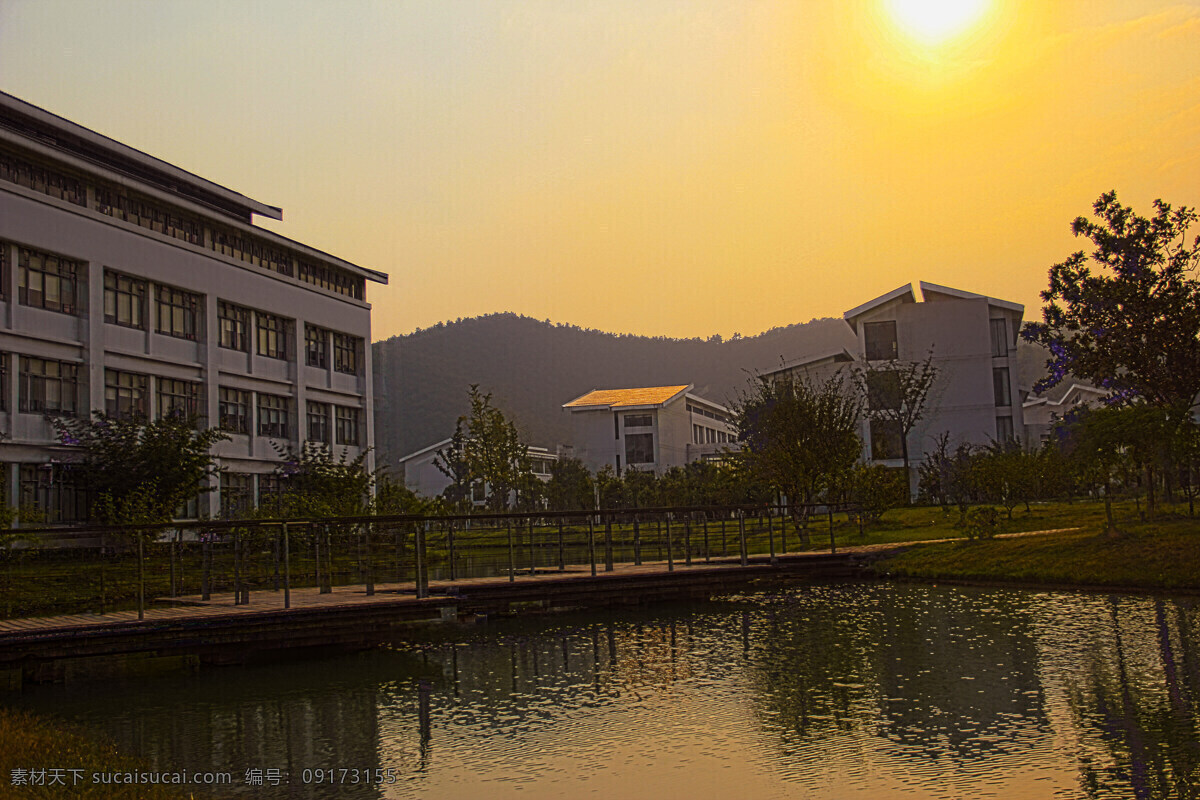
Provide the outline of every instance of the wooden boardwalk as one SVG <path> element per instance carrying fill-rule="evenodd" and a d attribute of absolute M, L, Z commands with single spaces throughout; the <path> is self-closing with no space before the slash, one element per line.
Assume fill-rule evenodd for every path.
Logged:
<path fill-rule="evenodd" d="M 364 585 L 338 586 L 323 594 L 317 587 L 292 588 L 287 609 L 284 590 L 252 590 L 248 603 L 235 605 L 233 593 L 214 594 L 207 602 L 199 597 L 161 598 L 147 607 L 141 621 L 136 610 L 0 620 L 0 686 L 20 685 L 21 681 L 62 680 L 69 675 L 103 676 L 114 673 L 110 663 L 134 658 L 183 659 L 179 664 L 235 663 L 267 653 L 316 648 L 362 648 L 393 639 L 408 624 L 433 620 L 451 621 L 478 615 L 631 604 L 704 597 L 741 590 L 754 581 L 777 579 L 851 579 L 862 574 L 862 564 L 885 553 L 939 540 L 842 547 L 836 555 L 823 551 L 780 554 L 774 561 L 763 553 L 751 556 L 743 567 L 739 558 L 693 559 L 690 566 L 677 559 L 672 570 L 667 561 L 615 565 L 609 572 L 600 563 L 594 576 L 590 564 L 514 575 L 429 582 L 429 597 L 417 598 L 415 583 L 378 583 L 370 595 Z M 1006 535 L 1015 536 L 1045 535 L 1073 529 Z"/>

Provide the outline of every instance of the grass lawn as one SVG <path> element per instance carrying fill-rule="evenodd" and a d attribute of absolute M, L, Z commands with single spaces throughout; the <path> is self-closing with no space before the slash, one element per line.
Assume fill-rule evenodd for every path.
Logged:
<path fill-rule="evenodd" d="M 1189 517 L 1182 513 L 1166 513 L 1150 522 L 1141 522 L 1132 506 L 1119 508 L 1118 524 L 1125 534 L 1114 539 L 1103 534 L 1103 508 L 1097 504 L 1076 504 L 1074 514 L 1052 506 L 1027 516 L 1018 511 L 1008 531 L 1078 527 L 1082 530 L 1034 537 L 949 542 L 916 546 L 877 562 L 874 569 L 881 575 L 927 580 L 1004 581 L 1028 583 L 1121 587 L 1173 590 L 1200 590 L 1200 517 Z"/>
<path fill-rule="evenodd" d="M 78 797 L 83 798 L 109 798 L 113 800 L 175 800 L 194 796 L 183 788 L 154 785 L 119 786 L 92 783 L 93 773 L 124 773 L 149 771 L 147 764 L 118 752 L 115 746 L 92 737 L 80 729 L 26 713 L 0 708 L 0 793 L 3 797 L 36 798 Z M 38 778 L 43 785 L 12 786 L 13 770 L 46 770 L 46 774 Z M 48 785 L 54 780 L 48 770 L 59 770 L 64 785 Z M 82 771 L 73 774 L 72 769 Z"/>

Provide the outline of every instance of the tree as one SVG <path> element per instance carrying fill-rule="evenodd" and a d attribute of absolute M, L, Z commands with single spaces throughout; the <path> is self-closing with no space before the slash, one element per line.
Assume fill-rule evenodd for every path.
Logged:
<path fill-rule="evenodd" d="M 263 514 L 278 517 L 316 518 L 350 516 L 361 516 L 371 513 L 375 476 L 365 468 L 369 450 L 365 450 L 349 460 L 344 452 L 336 458 L 326 444 L 308 441 L 304 443 L 298 452 L 283 451 L 284 460 L 274 471 L 281 481 L 278 495 L 263 500 L 260 510 Z"/>
<path fill-rule="evenodd" d="M 774 379 L 758 376 L 750 380 L 750 388 L 731 405 L 741 449 L 731 456 L 750 479 L 787 496 L 797 528 L 805 536 L 808 517 L 807 504 L 830 498 L 845 484 L 848 474 L 860 456 L 862 445 L 858 430 L 861 408 L 859 399 L 845 390 L 843 378 L 836 376 L 823 383 L 813 384 L 804 379 L 786 376 Z"/>
<path fill-rule="evenodd" d="M 502 511 L 508 508 L 510 494 L 523 488 L 528 492 L 531 486 L 532 469 L 527 446 L 522 443 L 517 429 L 492 402 L 492 394 L 481 392 L 476 383 L 469 387 L 470 414 L 459 417 L 450 447 L 438 451 L 434 464 L 452 480 L 457 493 L 477 482 L 486 486 L 488 507 L 493 511 Z"/>
<path fill-rule="evenodd" d="M 938 374 L 938 368 L 931 363 L 933 355 L 931 351 L 922 362 L 907 362 L 893 360 L 880 364 L 869 362 L 852 373 L 861 395 L 868 419 L 891 428 L 898 437 L 904 466 L 905 484 L 911 494 L 911 478 L 908 436 L 917 423 L 922 419 L 930 390 Z"/>
<path fill-rule="evenodd" d="M 561 458 L 550 465 L 550 477 L 544 490 L 549 508 L 553 510 L 591 510 L 594 505 L 594 491 L 591 473 L 581 460 L 573 458 Z"/>
<path fill-rule="evenodd" d="M 446 447 L 436 451 L 433 461 L 434 466 L 450 479 L 450 483 L 442 493 L 442 498 L 454 509 L 464 510 L 469 508 L 470 502 L 472 477 L 470 465 L 465 457 L 466 435 L 460 418 L 455 431 Z"/>
<path fill-rule="evenodd" d="M 1157 199 L 1153 216 L 1145 219 L 1119 203 L 1115 191 L 1102 194 L 1093 206 L 1098 223 L 1079 216 L 1072 225 L 1073 234 L 1090 239 L 1095 247 L 1089 256 L 1081 250 L 1049 270 L 1049 287 L 1043 291 L 1043 322 L 1026 324 L 1022 336 L 1049 349 L 1048 376 L 1034 385 L 1037 392 L 1058 384 L 1070 373 L 1109 390 L 1117 402 L 1143 401 L 1179 413 L 1192 407 L 1200 390 L 1200 283 L 1193 276 L 1200 261 L 1200 235 L 1188 243 L 1187 229 L 1198 217 L 1193 208 L 1175 208 Z M 1101 271 L 1094 275 L 1093 264 Z"/>
<path fill-rule="evenodd" d="M 81 483 L 94 499 L 92 517 L 105 524 L 169 522 L 186 504 L 207 490 L 204 483 L 216 470 L 212 447 L 230 436 L 216 428 L 198 429 L 198 418 L 173 414 L 151 421 L 141 417 L 111 417 L 97 411 L 91 419 L 56 417 L 51 419 L 61 443 L 80 448 L 74 467 Z"/>

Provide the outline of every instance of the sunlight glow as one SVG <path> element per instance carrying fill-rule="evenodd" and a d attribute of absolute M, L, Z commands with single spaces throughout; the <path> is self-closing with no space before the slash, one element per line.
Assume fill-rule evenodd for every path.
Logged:
<path fill-rule="evenodd" d="M 991 0 L 884 0 L 888 14 L 907 34 L 927 45 L 936 45 L 964 32 L 980 20 L 988 10 Z"/>

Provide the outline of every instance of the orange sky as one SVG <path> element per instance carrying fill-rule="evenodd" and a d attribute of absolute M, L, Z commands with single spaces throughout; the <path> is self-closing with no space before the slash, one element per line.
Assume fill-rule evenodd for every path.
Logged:
<path fill-rule="evenodd" d="M 1137 0 L 992 0 L 982 19 L 956 37 L 930 45 L 897 23 L 884 0 L 634 2 L 588 1 L 187 2 L 7 0 L 0 6 L 0 89 L 284 210 L 284 222 L 266 224 L 287 235 L 392 276 L 390 287 L 370 287 L 376 339 L 456 318 L 504 310 L 611 331 L 674 336 L 744 335 L 843 311 L 911 280 L 923 279 L 1024 303 L 1035 318 L 1048 267 L 1078 248 L 1068 224 L 1108 188 L 1146 214 L 1155 196 L 1177 204 L 1200 205 L 1200 4 Z"/>

